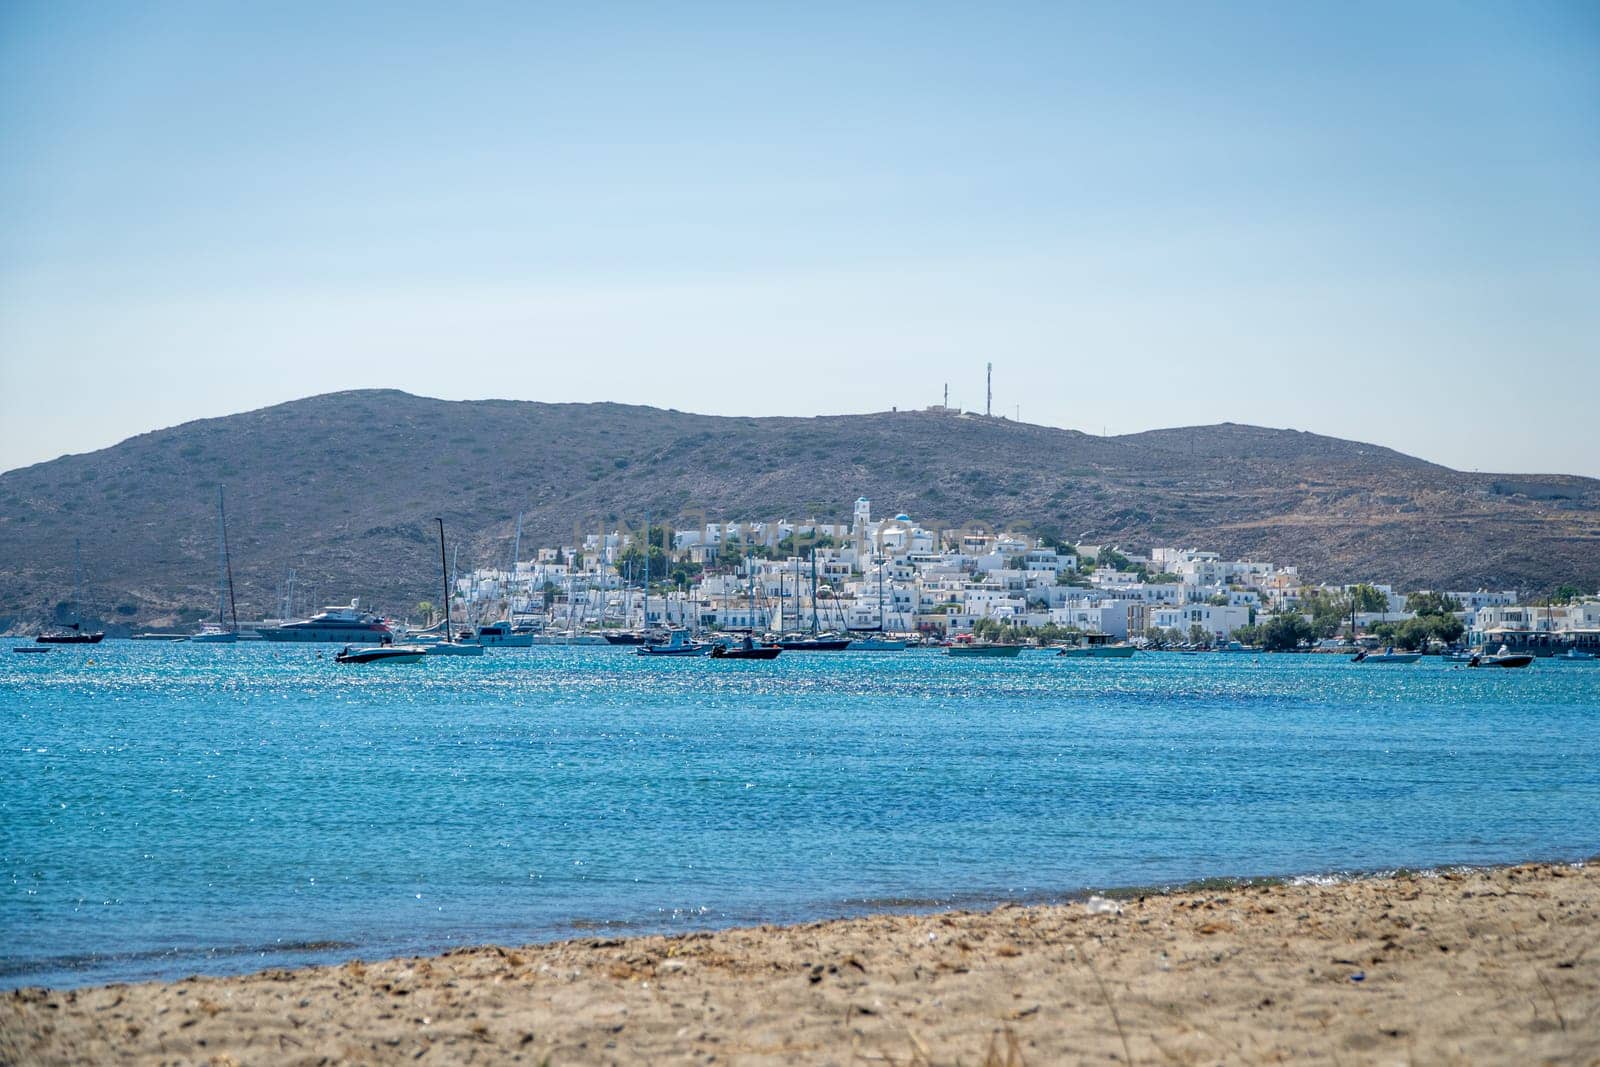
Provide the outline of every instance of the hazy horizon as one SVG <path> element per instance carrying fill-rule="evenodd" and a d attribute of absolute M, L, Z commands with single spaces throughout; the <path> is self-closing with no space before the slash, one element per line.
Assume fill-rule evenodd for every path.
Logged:
<path fill-rule="evenodd" d="M 802 8 L 606 5 L 571 10 L 485 2 L 453 8 L 290 2 L 268 6 L 16 0 L 0 19 L 0 470 L 107 446 L 144 431 L 348 388 L 385 387 L 440 397 L 636 403 L 716 415 L 791 416 L 925 407 L 940 402 L 982 410 L 985 362 L 996 363 L 994 411 L 1026 422 L 1112 435 L 1222 422 L 1294 428 L 1381 445 L 1462 470 L 1600 474 L 1600 8 L 1590 3 L 1259 5 L 808 5 Z"/>

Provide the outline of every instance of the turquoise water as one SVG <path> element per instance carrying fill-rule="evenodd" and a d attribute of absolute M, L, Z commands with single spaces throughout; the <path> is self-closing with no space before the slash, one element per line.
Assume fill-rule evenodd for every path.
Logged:
<path fill-rule="evenodd" d="M 1092 888 L 1170 883 L 1206 877 L 1319 874 L 1393 867 L 1587 857 L 1600 852 L 1600 664 L 1541 662 L 1524 671 L 1469 670 L 1429 660 L 1411 667 L 1352 665 L 1337 657 L 1140 655 L 1129 661 L 1080 661 L 1029 652 L 1016 660 L 952 659 L 930 652 L 785 655 L 769 664 L 647 659 L 611 647 L 491 651 L 485 657 L 359 668 L 335 666 L 328 647 L 115 643 L 0 659 L 0 985 L 59 985 L 210 973 L 560 937 L 587 930 L 655 930 L 811 918 L 870 910 L 1054 898 Z"/>

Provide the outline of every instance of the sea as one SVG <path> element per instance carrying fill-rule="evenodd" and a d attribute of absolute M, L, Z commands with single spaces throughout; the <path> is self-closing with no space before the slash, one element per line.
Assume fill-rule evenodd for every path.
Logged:
<path fill-rule="evenodd" d="M 1526 670 L 1475 670 L 1429 658 L 1410 666 L 1354 664 L 1339 656 L 1142 653 L 1128 660 L 1082 660 L 1029 651 L 1014 659 L 950 658 L 935 651 L 786 653 L 770 663 L 638 657 L 629 648 L 541 647 L 401 664 L 336 665 L 332 646 L 108 642 L 25 657 L 0 650 L 0 987 L 66 987 L 431 953 L 462 946 L 803 921 L 854 914 L 1061 900 L 1120 887 L 1160 887 L 1211 879 L 1316 878 L 1407 868 L 1586 859 L 1600 854 L 1600 662 L 1539 661 Z"/>

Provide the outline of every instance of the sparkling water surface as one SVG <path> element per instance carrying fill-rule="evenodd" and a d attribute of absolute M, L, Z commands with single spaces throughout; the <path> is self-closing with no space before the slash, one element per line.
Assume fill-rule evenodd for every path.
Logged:
<path fill-rule="evenodd" d="M 1093 888 L 1166 884 L 1210 877 L 1295 875 L 1534 859 L 1580 859 L 1600 853 L 1600 662 L 1537 661 L 1529 670 L 1471 670 L 1429 659 L 1412 666 L 1353 665 L 1341 657 L 1142 654 L 1126 661 L 1066 659 L 1032 651 L 1012 660 L 953 659 L 934 652 L 786 654 L 769 663 L 637 657 L 624 647 L 492 650 L 482 657 L 356 667 L 335 665 L 331 646 L 106 643 L 30 657 L 0 651 L 0 986 L 85 984 L 437 951 L 455 945 L 797 920 L 870 911 L 1054 899 Z"/>

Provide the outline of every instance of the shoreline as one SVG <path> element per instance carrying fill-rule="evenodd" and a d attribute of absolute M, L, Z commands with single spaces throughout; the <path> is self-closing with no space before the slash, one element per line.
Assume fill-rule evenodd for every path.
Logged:
<path fill-rule="evenodd" d="M 1098 897 L 1119 901 L 1135 898 L 1285 885 L 1339 885 L 1357 881 L 1408 876 L 1424 878 L 1495 871 L 1531 864 L 1579 868 L 1600 864 L 1600 852 L 1576 857 L 1547 855 L 1515 861 L 1488 863 L 1444 863 L 1421 866 L 1389 866 L 1311 874 L 1205 876 L 1191 879 L 1110 886 L 1084 886 L 1070 891 L 1034 890 L 1008 895 L 977 891 L 938 897 L 890 897 L 844 898 L 814 909 L 813 914 L 763 921 L 758 917 L 737 916 L 703 924 L 667 924 L 644 919 L 573 919 L 552 927 L 550 935 L 529 939 L 428 941 L 373 955 L 369 950 L 383 948 L 380 942 L 360 942 L 332 936 L 273 942 L 223 944 L 185 950 L 158 948 L 103 954 L 46 957 L 29 970 L 61 973 L 80 963 L 171 959 L 198 963 L 257 958 L 260 962 L 234 968 L 187 970 L 177 964 L 158 974 L 138 974 L 131 977 L 87 977 L 81 981 L 46 983 L 8 980 L 26 976 L 20 969 L 0 970 L 0 997 L 20 990 L 41 989 L 58 992 L 128 985 L 167 984 L 199 979 L 242 979 L 267 971 L 336 967 L 348 963 L 436 957 L 459 952 L 516 945 L 527 948 L 584 940 L 598 936 L 631 939 L 647 937 L 683 937 L 749 928 L 785 928 L 810 924 L 898 916 L 926 916 L 954 912 L 985 913 L 1013 907 L 1033 908 L 1071 906 Z M 336 958 L 307 958 L 317 952 L 336 952 Z"/>
<path fill-rule="evenodd" d="M 1085 902 L 1004 904 L 984 910 L 885 912 L 804 923 L 454 949 L 441 955 L 60 990 L 22 988 L 0 995 L 0 1061 L 33 1063 L 198 1061 L 315 1063 L 324 1056 L 373 1062 L 841 1062 L 974 1063 L 1296 1061 L 1499 1061 L 1600 1062 L 1600 948 L 1600 866 L 1581 862 L 1356 874 L 1335 879 L 1206 880 L 1164 890 L 1107 890 Z"/>

